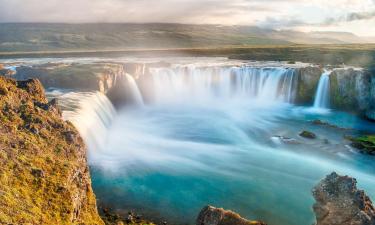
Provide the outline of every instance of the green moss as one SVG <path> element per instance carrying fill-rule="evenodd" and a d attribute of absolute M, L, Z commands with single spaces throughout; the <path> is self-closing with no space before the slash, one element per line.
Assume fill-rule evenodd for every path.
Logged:
<path fill-rule="evenodd" d="M 354 138 L 353 137 L 349 138 L 352 142 L 352 146 L 360 150 L 365 153 L 370 154 L 375 154 L 375 135 L 371 135 L 367 136 L 363 136 Z"/>

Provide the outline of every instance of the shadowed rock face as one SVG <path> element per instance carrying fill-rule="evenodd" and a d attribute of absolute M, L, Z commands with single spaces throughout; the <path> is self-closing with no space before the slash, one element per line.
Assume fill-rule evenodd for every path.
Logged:
<path fill-rule="evenodd" d="M 265 223 L 257 221 L 250 221 L 240 217 L 241 216 L 231 211 L 228 211 L 221 208 L 217 208 L 210 206 L 206 206 L 200 212 L 196 221 L 196 225 L 266 225 Z"/>
<path fill-rule="evenodd" d="M 346 176 L 340 176 L 334 172 L 321 181 L 313 190 L 313 195 L 316 201 L 313 208 L 316 215 L 317 225 L 375 225 L 375 211 L 371 201 L 367 195 L 365 194 L 363 190 L 358 190 L 356 184 L 357 183 L 356 179 Z"/>

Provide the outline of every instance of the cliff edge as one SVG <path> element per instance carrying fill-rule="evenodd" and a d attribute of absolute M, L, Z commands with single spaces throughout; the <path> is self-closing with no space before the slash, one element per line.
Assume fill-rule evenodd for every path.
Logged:
<path fill-rule="evenodd" d="M 0 224 L 104 224 L 97 212 L 95 195 L 92 190 L 89 172 L 86 159 L 86 148 L 82 139 L 72 124 L 63 121 L 55 100 L 48 102 L 44 94 L 44 90 L 40 82 L 35 79 L 21 81 L 0 77 Z"/>

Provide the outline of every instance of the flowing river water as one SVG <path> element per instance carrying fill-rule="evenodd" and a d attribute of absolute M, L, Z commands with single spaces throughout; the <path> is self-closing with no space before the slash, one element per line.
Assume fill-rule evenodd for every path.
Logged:
<path fill-rule="evenodd" d="M 193 224 L 200 209 L 208 204 L 233 210 L 248 218 L 262 220 L 271 225 L 310 225 L 314 223 L 312 188 L 325 176 L 334 171 L 357 178 L 359 187 L 364 189 L 374 200 L 375 196 L 375 169 L 374 158 L 360 153 L 350 148 L 343 136 L 374 131 L 374 125 L 348 113 L 331 110 L 316 110 L 312 107 L 294 105 L 295 81 L 294 71 L 285 67 L 265 66 L 226 67 L 188 64 L 172 67 L 151 69 L 146 89 L 128 77 L 136 103 L 116 111 L 104 94 L 97 93 L 52 91 L 48 94 L 59 96 L 65 106 L 64 116 L 75 124 L 89 146 L 89 159 L 94 190 L 100 204 L 110 207 L 121 213 L 131 210 L 158 221 L 167 221 L 171 224 Z M 303 138 L 298 135 L 303 129 L 317 133 L 317 138 L 312 140 Z M 312 124 L 316 118 L 339 127 Z M 319 104 L 320 109 L 327 104 Z M 322 99 L 321 93 L 316 94 Z"/>

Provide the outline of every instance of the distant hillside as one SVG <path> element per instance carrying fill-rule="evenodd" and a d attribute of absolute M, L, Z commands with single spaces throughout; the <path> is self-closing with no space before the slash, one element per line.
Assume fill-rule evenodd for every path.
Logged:
<path fill-rule="evenodd" d="M 233 46 L 264 45 L 316 44 L 339 44 L 368 42 L 372 38 L 363 39 L 350 33 L 330 32 L 320 32 L 306 33 L 291 31 L 279 31 L 248 26 L 228 26 L 206 25 L 161 24 L 15 24 L 9 23 L 7 24 L 0 24 L 0 52 L 29 51 L 52 51 L 75 50 L 107 50 L 137 48 L 179 48 Z"/>

